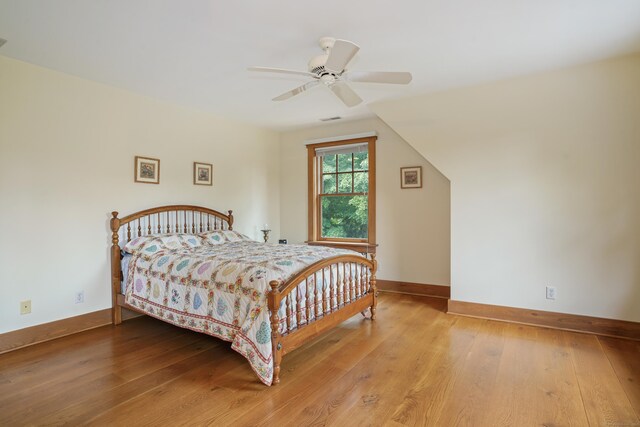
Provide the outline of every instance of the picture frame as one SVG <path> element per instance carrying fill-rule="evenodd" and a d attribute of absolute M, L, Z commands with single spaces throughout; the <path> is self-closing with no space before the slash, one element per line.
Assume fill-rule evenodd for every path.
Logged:
<path fill-rule="evenodd" d="M 422 166 L 416 166 L 414 167 L 402 167 L 400 173 L 401 171 L 401 188 L 403 189 L 422 188 Z"/>
<path fill-rule="evenodd" d="M 158 159 L 139 156 L 135 156 L 134 163 L 134 182 L 140 183 L 159 184 L 160 170 L 160 160 Z"/>
<path fill-rule="evenodd" d="M 194 185 L 204 185 L 213 186 L 213 165 L 208 163 L 194 162 Z"/>

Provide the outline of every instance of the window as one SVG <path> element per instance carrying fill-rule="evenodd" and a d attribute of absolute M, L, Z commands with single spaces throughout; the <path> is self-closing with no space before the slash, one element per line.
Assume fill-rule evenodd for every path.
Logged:
<path fill-rule="evenodd" d="M 376 137 L 363 138 L 308 145 L 309 205 L 309 243 L 328 244 L 340 247 L 362 247 L 370 251 L 375 247 L 375 145 Z"/>

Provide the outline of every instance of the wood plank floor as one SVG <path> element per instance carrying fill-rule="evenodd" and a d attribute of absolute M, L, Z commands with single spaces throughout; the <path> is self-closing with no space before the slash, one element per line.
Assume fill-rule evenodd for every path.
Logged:
<path fill-rule="evenodd" d="M 640 342 L 636 342 L 449 315 L 444 313 L 446 300 L 396 294 L 382 294 L 375 323 L 356 316 L 329 333 L 284 357 L 280 386 L 266 387 L 259 382 L 246 361 L 225 342 L 147 318 L 134 319 L 118 327 L 108 326 L 0 355 L 0 425 L 207 425 L 321 425 L 548 426 L 640 426 Z"/>

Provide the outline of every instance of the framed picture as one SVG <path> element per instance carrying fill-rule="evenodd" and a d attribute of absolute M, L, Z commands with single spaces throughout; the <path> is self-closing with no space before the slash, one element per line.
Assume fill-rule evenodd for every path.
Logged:
<path fill-rule="evenodd" d="M 207 185 L 211 186 L 213 182 L 213 168 L 212 164 L 194 162 L 194 185 Z"/>
<path fill-rule="evenodd" d="M 417 166 L 415 167 L 401 167 L 401 189 L 410 188 L 422 188 L 422 166 Z"/>
<path fill-rule="evenodd" d="M 135 182 L 157 184 L 159 184 L 160 163 L 159 159 L 150 158 L 138 156 L 135 156 L 135 172 L 134 176 Z"/>

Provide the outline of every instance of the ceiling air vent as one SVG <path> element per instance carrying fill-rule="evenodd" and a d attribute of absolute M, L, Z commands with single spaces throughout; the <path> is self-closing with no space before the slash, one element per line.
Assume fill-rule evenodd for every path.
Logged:
<path fill-rule="evenodd" d="M 330 121 L 339 120 L 343 117 L 337 116 L 333 116 L 335 117 L 323 118 L 319 120 L 321 121 L 326 122 Z"/>

